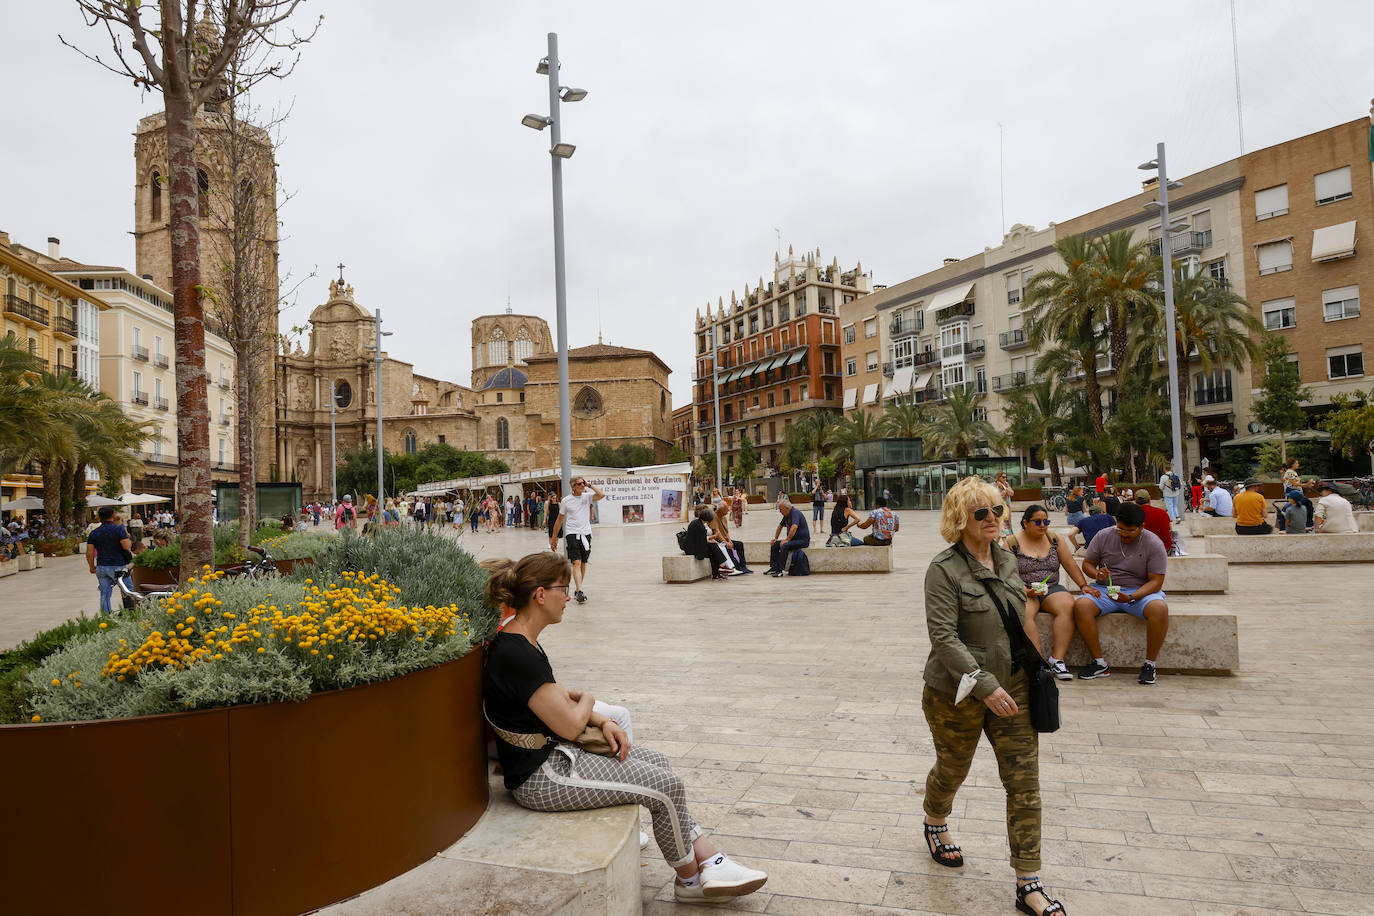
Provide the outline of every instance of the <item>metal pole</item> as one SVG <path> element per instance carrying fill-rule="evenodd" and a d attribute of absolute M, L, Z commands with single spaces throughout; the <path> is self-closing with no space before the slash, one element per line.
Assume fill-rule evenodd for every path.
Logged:
<path fill-rule="evenodd" d="M 330 379 L 331 448 L 331 506 L 337 504 L 337 488 L 336 425 L 336 397 L 334 380 Z"/>
<path fill-rule="evenodd" d="M 715 432 L 715 453 L 716 461 L 714 478 L 714 485 L 719 487 L 723 472 L 721 450 L 719 389 L 718 354 L 716 347 L 716 337 L 714 326 L 711 333 L 713 372 L 713 413 Z"/>
<path fill-rule="evenodd" d="M 550 32 L 548 36 L 548 67 L 551 140 L 550 151 L 552 179 L 556 310 L 559 389 L 559 428 L 562 495 L 566 496 L 571 493 L 572 446 L 570 424 L 570 404 L 563 211 L 563 197 L 561 167 L 562 159 L 552 152 L 561 141 L 561 119 L 558 75 L 557 34 Z"/>
<path fill-rule="evenodd" d="M 1184 473 L 1183 456 L 1183 444 L 1178 376 L 1175 307 L 1174 303 L 1170 216 L 1168 201 L 1169 183 L 1165 158 L 1165 143 L 1159 141 L 1157 148 L 1161 218 L 1161 253 L 1163 261 L 1163 275 L 1166 327 L 1166 354 L 1169 383 L 1173 470 L 1181 479 Z"/>
<path fill-rule="evenodd" d="M 382 380 L 381 376 L 383 359 L 382 350 L 382 314 L 379 307 L 376 311 L 375 361 L 376 365 L 375 373 L 377 425 L 376 436 L 377 464 L 377 496 L 379 515 L 384 492 L 383 469 L 383 409 Z"/>

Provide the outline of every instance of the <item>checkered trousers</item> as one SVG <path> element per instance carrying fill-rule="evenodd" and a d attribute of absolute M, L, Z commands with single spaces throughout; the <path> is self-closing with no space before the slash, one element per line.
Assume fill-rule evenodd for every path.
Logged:
<path fill-rule="evenodd" d="M 685 787 L 681 778 L 671 770 L 668 758 L 659 753 L 633 745 L 626 760 L 589 753 L 577 746 L 561 743 L 540 768 L 512 793 L 521 806 L 534 810 L 554 812 L 585 810 L 624 804 L 642 805 L 650 810 L 655 839 L 667 863 L 675 868 L 694 862 L 693 841 L 702 834 L 686 807 Z"/>

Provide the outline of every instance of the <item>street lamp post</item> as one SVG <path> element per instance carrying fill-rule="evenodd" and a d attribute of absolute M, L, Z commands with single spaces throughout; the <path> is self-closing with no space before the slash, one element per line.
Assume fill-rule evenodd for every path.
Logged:
<path fill-rule="evenodd" d="M 570 393 L 569 380 L 562 183 L 561 166 L 563 160 L 572 156 L 576 146 L 561 141 L 561 124 L 560 101 L 577 102 L 587 96 L 586 90 L 560 86 L 556 32 L 548 34 L 548 55 L 537 65 L 536 72 L 548 75 L 550 116 L 530 114 L 522 118 L 522 124 L 536 130 L 551 128 L 550 151 L 552 169 L 553 221 L 554 234 L 556 317 L 558 348 L 559 398 L 559 430 L 562 494 L 570 494 L 571 466 Z"/>
<path fill-rule="evenodd" d="M 375 344 L 364 348 L 374 350 L 375 372 L 376 443 L 377 461 L 377 497 L 379 518 L 382 506 L 384 489 L 383 464 L 384 451 L 383 440 L 383 414 L 382 369 L 383 364 L 382 341 L 383 336 L 391 336 L 391 332 L 382 331 L 382 313 L 379 307 L 375 312 Z"/>
<path fill-rule="evenodd" d="M 1165 342 L 1169 389 L 1173 471 L 1180 476 L 1184 473 L 1180 397 L 1178 378 L 1175 305 L 1174 301 L 1171 235 L 1176 229 L 1170 218 L 1168 196 L 1170 189 L 1181 187 L 1180 183 L 1170 183 L 1167 175 L 1165 143 L 1158 142 L 1156 159 L 1139 165 L 1140 170 L 1158 170 L 1158 202 L 1151 202 L 1146 206 L 1158 206 L 1161 213 L 1161 255 L 1165 304 L 1166 336 Z"/>
<path fill-rule="evenodd" d="M 337 505 L 337 494 L 336 413 L 337 399 L 334 379 L 330 379 L 330 416 L 331 438 L 331 506 Z"/>
<path fill-rule="evenodd" d="M 715 431 L 715 455 L 716 459 L 715 472 L 715 484 L 718 488 L 722 479 L 722 467 L 720 417 L 719 392 L 718 351 L 716 347 L 715 330 L 713 326 L 711 333 L 713 376 L 713 415 Z"/>

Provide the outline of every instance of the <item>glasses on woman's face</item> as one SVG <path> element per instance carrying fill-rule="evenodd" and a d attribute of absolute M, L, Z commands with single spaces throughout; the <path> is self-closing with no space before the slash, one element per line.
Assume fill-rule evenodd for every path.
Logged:
<path fill-rule="evenodd" d="M 973 511 L 973 518 L 978 521 L 983 521 L 988 517 L 988 513 L 992 512 L 996 517 L 1000 518 L 1003 514 L 1004 509 L 1003 505 L 999 504 L 991 507 L 981 507 Z"/>
<path fill-rule="evenodd" d="M 1031 520 L 1030 524 L 1040 527 L 1048 527 L 1050 524 L 1050 520 L 1046 519 L 1035 519 Z"/>
<path fill-rule="evenodd" d="M 547 585 L 542 587 L 547 591 L 556 590 L 561 590 L 565 595 L 565 596 L 569 594 L 569 585 Z"/>

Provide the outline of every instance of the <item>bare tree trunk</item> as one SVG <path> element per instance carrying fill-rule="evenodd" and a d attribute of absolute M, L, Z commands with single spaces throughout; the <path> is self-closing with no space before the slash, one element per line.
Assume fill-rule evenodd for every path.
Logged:
<path fill-rule="evenodd" d="M 1051 473 L 1051 481 L 1053 486 L 1058 487 L 1063 487 L 1063 481 L 1061 468 L 1057 454 L 1049 452 L 1049 465 Z"/>
<path fill-rule="evenodd" d="M 255 443 L 257 407 L 257 397 L 254 360 L 241 356 L 236 362 L 236 388 L 239 422 L 237 432 L 237 439 L 239 491 L 239 545 L 247 549 L 253 533 L 256 529 L 258 516 L 256 486 L 256 464 Z"/>
<path fill-rule="evenodd" d="M 70 503 L 62 521 L 63 527 L 67 527 L 69 535 L 77 529 L 80 520 L 78 506 L 84 502 L 85 496 L 85 464 L 74 466 L 64 466 L 63 481 L 64 490 L 69 494 Z"/>
<path fill-rule="evenodd" d="M 177 402 L 178 491 L 180 498 L 180 582 L 199 574 L 203 566 L 214 562 L 208 416 L 204 313 L 200 289 L 200 248 L 198 182 L 195 148 L 194 109 L 191 98 L 165 90 L 164 94 L 170 180 L 171 237 Z"/>
<path fill-rule="evenodd" d="M 1090 417 L 1095 434 L 1101 439 L 1105 432 L 1101 398 L 1101 389 L 1100 384 L 1096 379 L 1095 364 L 1086 372 L 1084 381 Z"/>

